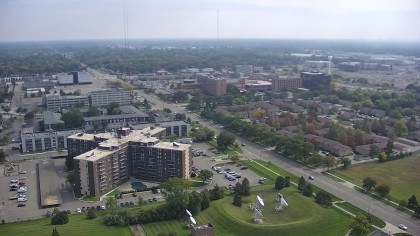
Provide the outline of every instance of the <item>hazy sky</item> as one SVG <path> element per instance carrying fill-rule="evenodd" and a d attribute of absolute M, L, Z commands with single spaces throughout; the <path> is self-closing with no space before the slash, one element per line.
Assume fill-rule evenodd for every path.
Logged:
<path fill-rule="evenodd" d="M 397 40 L 415 40 L 420 41 L 420 0 L 126 0 L 128 7 L 127 14 L 128 18 L 129 38 L 217 38 L 217 10 L 219 10 L 219 38 L 294 38 L 323 39 L 374 39 Z M 0 0 L 0 41 L 64 40 L 81 39 L 120 39 L 124 37 L 123 0 Z"/>

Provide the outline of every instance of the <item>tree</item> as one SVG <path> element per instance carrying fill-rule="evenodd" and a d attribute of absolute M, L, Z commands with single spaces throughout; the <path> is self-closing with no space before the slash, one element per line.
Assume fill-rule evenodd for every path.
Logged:
<path fill-rule="evenodd" d="M 302 192 L 303 195 L 307 197 L 311 197 L 313 193 L 312 186 L 311 184 L 307 183 L 304 188 Z"/>
<path fill-rule="evenodd" d="M 144 204 L 145 202 L 142 196 L 138 196 L 138 200 L 137 201 L 139 206 L 145 205 Z"/>
<path fill-rule="evenodd" d="M 323 158 L 323 162 L 324 166 L 325 166 L 329 169 L 327 170 L 330 170 L 330 168 L 336 166 L 337 164 L 337 159 L 336 161 L 335 157 L 331 156 L 327 156 Z"/>
<path fill-rule="evenodd" d="M 107 107 L 107 113 L 109 114 L 113 114 L 114 109 L 118 108 L 118 110 L 120 106 L 119 103 L 113 102 L 111 102 Z M 147 101 L 146 98 L 145 101 Z"/>
<path fill-rule="evenodd" d="M 298 190 L 302 192 L 306 185 L 306 181 L 304 177 L 302 175 L 300 179 L 299 178 L 298 186 Z"/>
<path fill-rule="evenodd" d="M 420 217 L 420 205 L 419 205 L 417 206 L 416 206 L 414 210 L 415 214 L 416 217 Z"/>
<path fill-rule="evenodd" d="M 108 197 L 106 200 L 105 207 L 106 205 L 106 209 L 111 211 L 111 214 L 113 214 L 117 211 L 118 207 L 118 203 L 116 199 L 113 197 Z"/>
<path fill-rule="evenodd" d="M 380 153 L 380 152 L 379 148 L 375 145 L 370 145 L 370 148 L 369 155 L 372 159 L 373 158 L 377 157 Z"/>
<path fill-rule="evenodd" d="M 343 169 L 345 169 L 350 165 L 351 165 L 352 162 L 350 158 L 348 157 L 342 157 L 340 158 L 340 162 L 343 166 Z"/>
<path fill-rule="evenodd" d="M 410 209 L 414 209 L 418 204 L 417 200 L 415 195 L 412 195 L 408 200 L 407 208 L 408 207 Z"/>
<path fill-rule="evenodd" d="M 365 177 L 367 178 L 363 179 L 363 186 L 367 191 L 371 191 L 371 189 L 375 187 L 377 183 L 375 182 L 377 181 L 369 177 Z"/>
<path fill-rule="evenodd" d="M 209 199 L 212 200 L 216 200 L 224 198 L 224 189 L 220 187 L 217 185 L 212 189 L 210 190 L 210 194 Z"/>
<path fill-rule="evenodd" d="M 175 213 L 176 211 L 178 215 L 183 214 L 189 202 L 189 191 L 191 187 L 191 183 L 187 179 L 179 178 L 174 177 L 169 179 L 160 186 L 163 190 L 166 201 L 170 209 L 172 209 Z"/>
<path fill-rule="evenodd" d="M 79 90 L 75 90 L 73 93 L 73 95 L 78 96 L 82 95 L 81 94 L 81 90 L 77 89 Z"/>
<path fill-rule="evenodd" d="M 285 186 L 285 178 L 281 176 L 278 176 L 276 179 L 275 185 L 275 189 L 278 190 L 280 190 L 284 188 Z"/>
<path fill-rule="evenodd" d="M 392 154 L 393 149 L 394 147 L 394 143 L 392 139 L 389 139 L 387 143 L 386 150 L 386 154 L 388 155 Z"/>
<path fill-rule="evenodd" d="M 242 196 L 238 194 L 235 194 L 233 200 L 233 205 L 240 207 L 242 206 Z"/>
<path fill-rule="evenodd" d="M 408 133 L 408 129 L 404 121 L 403 120 L 399 120 L 394 123 L 394 128 L 395 132 L 398 137 L 407 137 Z"/>
<path fill-rule="evenodd" d="M 390 187 L 389 186 L 385 184 L 380 184 L 382 185 L 378 185 L 375 189 L 375 193 L 376 191 L 381 197 L 385 197 L 389 194 L 390 190 Z"/>
<path fill-rule="evenodd" d="M 249 196 L 250 194 L 250 184 L 248 179 L 246 178 L 244 178 L 242 182 L 242 188 L 241 195 L 244 196 Z"/>
<path fill-rule="evenodd" d="M 95 207 L 94 209 L 93 207 L 89 209 L 87 215 L 87 219 L 95 219 L 97 217 Z"/>
<path fill-rule="evenodd" d="M 62 115 L 62 120 L 64 121 L 66 129 L 67 128 L 79 128 L 82 126 L 83 120 L 83 116 L 79 109 L 75 108 L 71 108 L 70 110 Z"/>
<path fill-rule="evenodd" d="M 12 109 L 9 107 L 3 107 L 2 109 L 7 113 Z"/>
<path fill-rule="evenodd" d="M 0 149 L 0 163 L 4 163 L 2 162 L 6 161 L 6 157 L 9 155 L 5 153 L 3 149 Z"/>
<path fill-rule="evenodd" d="M 178 120 L 186 120 L 186 115 L 183 113 L 178 113 L 175 115 L 175 119 Z"/>
<path fill-rule="evenodd" d="M 57 227 L 54 227 L 52 232 L 51 236 L 59 236 L 59 234 L 56 228 Z"/>
<path fill-rule="evenodd" d="M 198 178 L 202 180 L 204 182 L 208 180 L 213 177 L 214 174 L 211 171 L 207 170 L 201 170 L 198 176 Z"/>
<path fill-rule="evenodd" d="M 87 113 L 87 116 L 90 117 L 99 116 L 101 115 L 101 111 L 97 108 L 92 106 L 93 107 L 90 107 Z"/>
<path fill-rule="evenodd" d="M 73 172 L 69 173 L 66 177 L 66 182 L 71 183 L 69 184 L 73 185 L 75 181 L 75 176 Z"/>
<path fill-rule="evenodd" d="M 34 117 L 34 113 L 33 112 L 29 112 L 25 114 L 24 117 L 25 120 L 32 120 Z"/>
<path fill-rule="evenodd" d="M 332 199 L 330 194 L 326 192 L 322 191 L 321 191 L 317 193 L 315 199 L 318 204 L 323 205 L 326 207 L 328 207 L 332 205 Z"/>
<path fill-rule="evenodd" d="M 201 206 L 201 210 L 204 210 L 210 207 L 210 201 L 209 192 L 207 191 L 202 191 L 201 194 L 202 199 Z"/>
<path fill-rule="evenodd" d="M 218 135 L 217 140 L 217 145 L 220 150 L 225 150 L 231 145 L 235 142 L 235 137 L 231 134 L 225 131 L 223 131 Z"/>
<path fill-rule="evenodd" d="M 202 207 L 201 205 L 202 203 L 202 196 L 199 192 L 195 191 L 194 191 L 189 194 L 189 201 L 187 206 L 187 210 L 188 208 L 194 216 L 195 215 L 197 214 L 201 211 Z"/>
<path fill-rule="evenodd" d="M 381 152 L 378 157 L 379 161 L 381 162 L 385 162 L 387 160 L 388 156 L 385 152 Z"/>
<path fill-rule="evenodd" d="M 287 176 L 285 178 L 285 187 L 290 187 L 290 182 L 291 184 L 290 178 L 291 177 Z"/>
<path fill-rule="evenodd" d="M 55 208 L 52 214 L 51 220 L 51 224 L 53 225 L 57 225 L 66 224 L 69 222 L 69 219 L 66 211 L 59 211 L 56 207 L 56 210 Z"/>
<path fill-rule="evenodd" d="M 365 215 L 358 213 L 351 223 L 350 224 L 349 228 L 351 231 L 352 235 L 363 236 L 367 235 L 370 231 L 370 223 Z"/>

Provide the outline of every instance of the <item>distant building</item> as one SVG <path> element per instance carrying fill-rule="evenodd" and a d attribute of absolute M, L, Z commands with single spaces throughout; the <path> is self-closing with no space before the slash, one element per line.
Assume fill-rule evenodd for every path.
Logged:
<path fill-rule="evenodd" d="M 271 90 L 272 84 L 272 83 L 268 81 L 258 80 L 246 80 L 245 83 L 245 89 L 249 90 L 253 89 L 261 92 L 266 91 L 267 91 Z"/>
<path fill-rule="evenodd" d="M 75 84 L 74 79 L 74 75 L 72 74 L 65 73 L 61 73 L 57 75 L 57 80 L 59 85 L 70 85 Z"/>
<path fill-rule="evenodd" d="M 48 150 L 61 149 L 67 149 L 67 137 L 76 133 L 82 132 L 80 130 L 70 130 L 66 131 L 45 132 L 35 133 L 21 133 L 22 145 L 22 152 L 31 152 Z"/>
<path fill-rule="evenodd" d="M 64 121 L 60 119 L 62 117 L 60 113 L 56 113 L 49 110 L 43 112 L 43 116 L 44 130 L 51 130 L 64 129 Z"/>
<path fill-rule="evenodd" d="M 63 96 L 56 94 L 45 94 L 43 98 L 43 103 L 45 106 L 47 110 L 51 110 L 56 111 L 66 108 L 85 106 L 89 105 L 89 101 L 88 96 L 83 96 L 85 95 L 79 96 Z"/>
<path fill-rule="evenodd" d="M 129 105 L 131 102 L 131 96 L 130 92 L 124 89 L 119 88 L 117 89 L 103 89 L 95 91 L 92 91 L 90 94 L 91 106 L 98 107 L 108 106 L 109 104 L 113 103 L 117 103 L 120 105 Z"/>
<path fill-rule="evenodd" d="M 205 94 L 211 95 L 214 96 L 221 96 L 227 93 L 227 88 L 226 79 L 216 78 L 204 77 L 200 77 L 202 88 Z"/>
<path fill-rule="evenodd" d="M 60 85 L 87 84 L 92 84 L 92 77 L 88 72 L 84 71 L 80 72 L 74 71 L 75 72 L 67 73 L 61 73 L 57 75 L 58 84 Z"/>
<path fill-rule="evenodd" d="M 94 148 L 86 152 L 74 157 L 75 188 L 75 193 L 94 196 L 100 195 L 128 180 L 130 176 L 147 181 L 162 182 L 172 177 L 190 178 L 190 172 L 192 164 L 191 151 L 191 145 L 172 142 L 162 142 L 160 139 L 165 132 L 165 128 L 153 128 L 149 127 L 142 130 L 131 130 L 127 128 L 123 128 L 115 133 L 93 134 L 87 134 L 79 133 L 68 138 L 72 144 L 69 147 L 69 154 L 74 153 L 72 149 L 87 144 Z"/>
<path fill-rule="evenodd" d="M 37 90 L 41 89 L 50 90 L 54 88 L 54 83 L 50 81 L 43 81 L 35 80 L 33 81 L 25 81 L 23 85 L 23 89 L 26 91 L 27 90 Z"/>
<path fill-rule="evenodd" d="M 301 72 L 302 86 L 305 88 L 310 89 L 329 88 L 331 83 L 331 76 L 324 73 L 318 72 Z"/>
<path fill-rule="evenodd" d="M 272 84 L 271 91 L 274 92 L 287 91 L 295 89 L 302 87 L 302 80 L 301 78 L 287 77 L 278 77 L 273 79 L 272 80 Z"/>
<path fill-rule="evenodd" d="M 169 121 L 165 122 L 160 122 L 155 124 L 154 126 L 157 127 L 161 127 L 166 129 L 166 136 L 170 136 L 172 135 L 180 137 L 188 136 L 190 129 L 191 129 L 190 124 L 184 121 Z M 135 130 L 139 130 L 151 126 L 151 124 L 140 124 L 138 125 L 131 125 L 130 127 Z"/>
<path fill-rule="evenodd" d="M 242 76 L 252 76 L 254 73 L 254 67 L 251 65 L 235 65 L 235 72 L 241 75 Z"/>
<path fill-rule="evenodd" d="M 104 115 L 92 117 L 84 117 L 83 122 L 83 126 L 86 131 L 96 130 L 115 129 L 126 127 L 130 125 L 135 125 L 143 123 L 147 123 L 149 120 L 149 115 L 139 110 L 133 106 L 121 106 L 120 109 L 123 114 L 111 115 Z"/>

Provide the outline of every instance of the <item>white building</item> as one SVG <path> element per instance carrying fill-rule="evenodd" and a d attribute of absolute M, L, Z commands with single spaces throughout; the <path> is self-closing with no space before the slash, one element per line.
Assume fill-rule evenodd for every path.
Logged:
<path fill-rule="evenodd" d="M 106 106 L 113 102 L 117 103 L 120 105 L 129 105 L 131 102 L 131 96 L 129 91 L 122 89 L 102 89 L 97 91 L 93 91 L 90 93 L 91 101 L 91 106 L 98 107 Z"/>
<path fill-rule="evenodd" d="M 82 72 L 78 72 L 78 84 L 92 84 L 92 78 L 91 74 L 87 73 L 89 72 L 83 71 Z"/>
<path fill-rule="evenodd" d="M 74 81 L 73 74 L 63 73 L 61 73 L 57 75 L 58 84 L 61 85 L 70 85 L 74 84 Z"/>
<path fill-rule="evenodd" d="M 22 152 L 31 152 L 48 150 L 61 149 L 67 149 L 67 137 L 77 133 L 81 132 L 81 130 L 69 130 L 67 131 L 46 132 L 36 133 L 28 133 L 24 132 L 21 134 L 22 144 Z"/>
<path fill-rule="evenodd" d="M 88 96 L 83 96 L 85 95 L 79 96 L 61 96 L 57 94 L 46 94 L 43 98 L 43 104 L 46 106 L 47 110 L 60 110 L 64 108 L 78 107 L 83 106 L 87 106 L 89 105 L 89 101 Z"/>

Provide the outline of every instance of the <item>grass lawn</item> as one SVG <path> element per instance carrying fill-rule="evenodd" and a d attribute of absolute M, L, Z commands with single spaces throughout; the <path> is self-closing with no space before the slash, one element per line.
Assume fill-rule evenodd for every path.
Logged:
<path fill-rule="evenodd" d="M 418 168 L 420 164 L 420 156 L 412 156 L 397 160 L 381 163 L 376 162 L 361 165 L 353 166 L 345 170 L 339 169 L 332 171 L 332 173 L 357 185 L 362 186 L 362 180 L 366 177 L 370 177 L 376 180 L 378 184 L 387 184 L 391 187 L 390 196 L 396 201 L 404 199 L 406 200 L 413 195 L 420 196 L 420 172 Z"/>
<path fill-rule="evenodd" d="M 354 213 L 352 214 L 357 215 L 357 213 L 360 213 L 364 215 L 367 215 L 367 212 L 357 207 L 350 204 L 350 203 L 345 202 L 343 203 L 336 203 L 336 205 L 348 211 L 349 212 Z M 384 221 L 374 216 L 373 217 L 373 225 L 375 225 L 381 228 L 385 227 L 385 225 L 386 225 Z"/>
<path fill-rule="evenodd" d="M 275 235 L 316 235 L 328 236 L 329 235 L 346 235 L 351 218 L 331 207 L 327 208 L 322 207 L 315 203 L 313 198 L 308 198 L 303 196 L 294 188 L 286 188 L 280 191 L 274 190 L 272 186 L 265 185 L 251 188 L 251 196 L 243 199 L 246 202 L 240 208 L 232 205 L 232 197 L 228 196 L 220 200 L 211 203 L 211 207 L 200 213 L 195 218 L 200 226 L 211 222 L 215 227 L 216 235 L 262 235 L 266 236 Z M 162 232 L 175 232 L 179 235 L 190 235 L 190 231 L 186 228 L 187 220 L 181 221 L 177 220 L 169 221 L 144 225 L 145 232 L 149 236 L 157 235 Z M 254 202 L 257 194 L 261 196 L 265 202 L 263 224 L 256 224 L 251 221 L 252 212 L 249 208 L 249 203 Z M 277 212 L 273 209 L 278 203 L 275 199 L 278 192 L 282 192 L 290 206 L 283 212 Z"/>
<path fill-rule="evenodd" d="M 75 215 L 69 215 L 69 223 L 64 225 L 58 225 L 54 226 L 50 224 L 51 219 L 45 219 L 23 222 L 0 225 L 0 235 L 5 236 L 15 236 L 17 235 L 22 236 L 29 235 L 27 236 L 40 235 L 51 235 L 53 227 L 56 227 L 58 232 L 59 232 L 60 236 L 71 236 L 78 235 L 105 236 L 109 235 L 110 236 L 118 235 L 125 236 L 123 235 L 131 236 L 131 230 L 127 227 L 106 226 L 103 219 L 104 215 L 100 215 L 95 219 L 90 220 L 86 218 L 86 214 L 79 214 Z"/>

